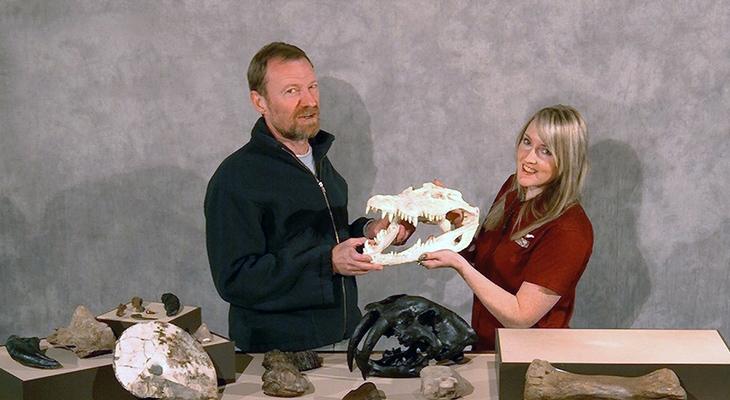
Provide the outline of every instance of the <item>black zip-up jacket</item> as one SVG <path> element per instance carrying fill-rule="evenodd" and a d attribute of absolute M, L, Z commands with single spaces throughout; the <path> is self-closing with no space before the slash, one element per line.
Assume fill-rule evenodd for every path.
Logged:
<path fill-rule="evenodd" d="M 250 141 L 223 161 L 209 182 L 205 202 L 207 252 L 214 283 L 220 296 L 229 303 L 229 334 L 241 351 L 264 352 L 277 348 L 288 352 L 314 348 L 342 340 L 350 336 L 361 317 L 357 304 L 357 290 L 355 278 L 332 273 L 331 250 L 338 242 L 361 235 L 366 219 L 362 217 L 348 226 L 347 203 L 347 184 L 325 156 L 335 137 L 322 130 L 310 142 L 317 172 L 316 176 L 272 135 L 262 117 L 255 124 Z"/>

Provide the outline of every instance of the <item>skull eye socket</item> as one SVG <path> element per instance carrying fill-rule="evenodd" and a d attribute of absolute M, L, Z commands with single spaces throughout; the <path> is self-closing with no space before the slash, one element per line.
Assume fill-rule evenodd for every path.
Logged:
<path fill-rule="evenodd" d="M 429 310 L 419 315 L 417 319 L 420 324 L 430 326 L 435 326 L 435 325 L 437 321 L 437 316 L 435 311 L 433 310 Z"/>

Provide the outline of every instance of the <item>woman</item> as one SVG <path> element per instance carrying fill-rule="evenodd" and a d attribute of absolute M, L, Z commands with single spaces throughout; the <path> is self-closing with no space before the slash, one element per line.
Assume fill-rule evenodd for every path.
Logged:
<path fill-rule="evenodd" d="M 574 308 L 576 286 L 587 264 L 592 251 L 593 239 L 592 225 L 580 204 L 580 191 L 588 169 L 586 125 L 578 112 L 570 106 L 557 105 L 539 110 L 524 126 L 517 138 L 516 147 L 516 171 L 503 185 L 486 217 L 482 227 L 471 246 L 461 254 L 448 250 L 426 253 L 421 256 L 419 263 L 429 269 L 444 267 L 455 268 L 475 294 L 472 315 L 472 325 L 480 337 L 473 350 L 478 351 L 494 350 L 496 327 L 515 328 L 567 328 Z"/>

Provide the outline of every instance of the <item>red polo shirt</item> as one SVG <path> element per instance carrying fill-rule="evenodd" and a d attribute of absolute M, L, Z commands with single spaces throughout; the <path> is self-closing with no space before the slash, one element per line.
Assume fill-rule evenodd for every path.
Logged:
<path fill-rule="evenodd" d="M 572 206 L 557 219 L 524 236 L 522 240 L 514 241 L 510 239 L 511 229 L 499 229 L 480 233 L 475 240 L 475 246 L 471 259 L 478 271 L 493 282 L 512 294 L 516 294 L 523 282 L 529 282 L 549 289 L 562 296 L 557 304 L 532 327 L 542 328 L 567 328 L 574 309 L 575 291 L 579 279 L 585 269 L 592 251 L 593 241 L 593 232 L 591 224 L 582 207 L 577 204 Z M 474 351 L 494 351 L 496 328 L 504 327 L 481 303 L 475 295 L 472 313 L 472 325 L 479 337 L 478 343 L 473 347 Z M 508 192 L 505 207 L 508 227 L 512 224 L 522 204 L 518 201 L 516 192 L 512 190 L 514 174 L 504 184 L 496 199 Z M 534 221 L 534 216 L 525 214 L 521 227 Z M 514 207 L 515 212 L 510 213 L 510 206 Z"/>

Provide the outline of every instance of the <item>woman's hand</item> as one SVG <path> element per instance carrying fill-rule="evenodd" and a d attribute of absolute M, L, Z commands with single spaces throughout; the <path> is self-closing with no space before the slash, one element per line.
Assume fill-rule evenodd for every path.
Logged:
<path fill-rule="evenodd" d="M 419 257 L 418 264 L 426 268 L 431 269 L 450 267 L 460 272 L 464 267 L 469 265 L 467 261 L 459 254 L 451 250 L 439 250 L 439 251 L 424 253 Z"/>

